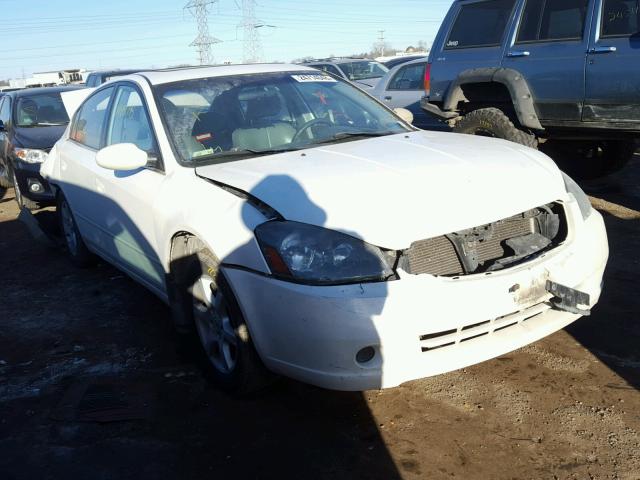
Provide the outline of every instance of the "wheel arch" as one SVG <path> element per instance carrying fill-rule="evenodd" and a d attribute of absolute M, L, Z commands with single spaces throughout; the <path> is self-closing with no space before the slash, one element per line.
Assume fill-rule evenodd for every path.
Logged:
<path fill-rule="evenodd" d="M 517 70 L 502 68 L 478 68 L 462 71 L 451 85 L 445 98 L 443 105 L 445 111 L 458 110 L 459 102 L 469 102 L 464 89 L 476 85 L 498 84 L 504 86 L 508 92 L 510 100 L 521 125 L 534 130 L 544 130 L 535 108 L 533 95 L 525 78 Z"/>

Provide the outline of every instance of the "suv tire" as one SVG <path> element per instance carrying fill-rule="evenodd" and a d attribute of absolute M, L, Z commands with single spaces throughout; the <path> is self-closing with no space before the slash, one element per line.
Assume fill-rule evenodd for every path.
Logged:
<path fill-rule="evenodd" d="M 464 116 L 462 120 L 456 124 L 453 130 L 456 133 L 480 135 L 503 139 L 533 148 L 537 148 L 538 142 L 535 136 L 516 128 L 507 115 L 497 108 L 484 108 L 473 111 Z"/>

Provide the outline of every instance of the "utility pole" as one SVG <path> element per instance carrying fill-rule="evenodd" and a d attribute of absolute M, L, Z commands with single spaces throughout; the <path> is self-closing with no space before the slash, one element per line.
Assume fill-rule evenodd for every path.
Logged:
<path fill-rule="evenodd" d="M 197 47 L 200 65 L 208 65 L 213 64 L 213 57 L 211 49 L 211 45 L 222 42 L 217 38 L 213 37 L 209 34 L 208 17 L 209 6 L 220 0 L 191 0 L 183 7 L 189 10 L 194 16 L 197 22 L 198 32 L 197 36 L 189 46 L 193 46 Z"/>
<path fill-rule="evenodd" d="M 243 0 L 241 5 L 243 20 L 240 26 L 243 27 L 243 63 L 257 63 L 261 62 L 263 53 L 261 40 L 259 35 L 258 28 L 266 26 L 257 22 L 255 14 L 255 0 Z"/>
<path fill-rule="evenodd" d="M 379 38 L 379 40 L 380 56 L 384 56 L 384 51 L 385 47 L 384 40 L 384 36 L 385 30 L 380 30 L 378 31 L 380 35 Z"/>

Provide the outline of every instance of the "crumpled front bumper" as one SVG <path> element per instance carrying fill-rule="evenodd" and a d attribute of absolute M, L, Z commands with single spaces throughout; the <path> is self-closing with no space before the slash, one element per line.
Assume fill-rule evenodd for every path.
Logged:
<path fill-rule="evenodd" d="M 410 275 L 401 271 L 399 280 L 390 282 L 326 287 L 293 284 L 238 269 L 225 268 L 225 273 L 240 304 L 257 350 L 266 366 L 275 372 L 326 388 L 341 390 L 362 390 L 393 387 L 407 381 L 459 369 L 506 353 L 540 339 L 575 321 L 580 315 L 552 309 L 545 286 L 548 280 L 588 293 L 592 307 L 600 297 L 602 278 L 608 257 L 606 233 L 601 215 L 595 211 L 583 223 L 576 203 L 567 204 L 570 233 L 565 243 L 527 263 L 500 271 L 456 278 Z M 358 363 L 356 353 L 368 345 L 374 347 L 375 355 L 368 363 Z"/>

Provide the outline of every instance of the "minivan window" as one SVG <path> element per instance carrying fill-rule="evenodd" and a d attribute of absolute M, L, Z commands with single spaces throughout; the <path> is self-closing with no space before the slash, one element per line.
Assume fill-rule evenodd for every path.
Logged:
<path fill-rule="evenodd" d="M 500 45 L 510 16 L 516 0 L 488 0 L 479 2 L 462 5 L 445 45 L 445 49 L 453 49 Z"/>
<path fill-rule="evenodd" d="M 605 38 L 610 37 L 625 36 L 629 36 L 640 33 L 640 0 L 604 0 L 601 33 L 601 37 Z"/>
<path fill-rule="evenodd" d="M 426 62 L 424 63 L 420 63 L 408 65 L 400 69 L 389 83 L 388 90 L 420 90 L 424 89 L 424 82 Z"/>
<path fill-rule="evenodd" d="M 98 92 L 85 101 L 76 115 L 73 127 L 70 133 L 71 139 L 94 149 L 99 149 L 101 146 L 101 139 L 105 120 L 111 96 L 114 89 L 111 87 Z"/>
<path fill-rule="evenodd" d="M 517 43 L 563 40 L 582 40 L 589 0 L 527 0 L 517 38 Z"/>

